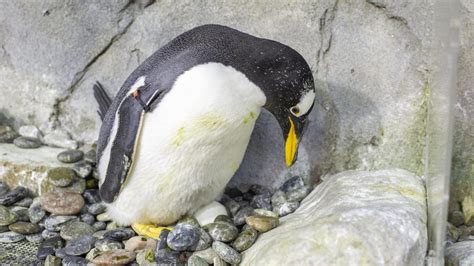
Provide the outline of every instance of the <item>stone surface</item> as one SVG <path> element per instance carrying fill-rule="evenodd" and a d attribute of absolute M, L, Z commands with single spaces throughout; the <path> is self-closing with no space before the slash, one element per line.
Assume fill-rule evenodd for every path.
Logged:
<path fill-rule="evenodd" d="M 214 201 L 209 204 L 203 207 L 197 211 L 194 215 L 194 216 L 201 226 L 207 225 L 208 224 L 214 222 L 215 218 L 220 215 L 227 215 L 227 211 L 223 205 L 216 201 Z"/>
<path fill-rule="evenodd" d="M 32 125 L 24 125 L 26 126 L 21 126 L 18 131 L 18 133 L 22 136 L 37 139 L 41 139 L 42 135 L 40 131 L 36 126 Z"/>
<path fill-rule="evenodd" d="M 95 248 L 102 252 L 118 249 L 123 249 L 124 245 L 121 242 L 104 238 L 105 239 L 100 239 L 95 242 Z"/>
<path fill-rule="evenodd" d="M 61 187 L 65 187 L 70 185 L 72 182 L 75 176 L 74 172 L 71 168 L 65 167 L 58 167 L 49 170 L 46 177 L 47 181 L 48 182 L 55 186 Z"/>
<path fill-rule="evenodd" d="M 74 163 L 79 161 L 83 158 L 84 154 L 81 150 L 77 150 L 72 149 L 64 151 L 63 151 L 57 155 L 57 159 L 61 162 L 66 163 Z"/>
<path fill-rule="evenodd" d="M 92 261 L 94 264 L 101 265 L 123 265 L 131 262 L 134 261 L 136 255 L 134 252 L 126 250 L 112 250 L 105 252 L 97 257 Z"/>
<path fill-rule="evenodd" d="M 0 205 L 0 226 L 7 226 L 17 221 L 18 217 L 7 208 L 7 207 Z"/>
<path fill-rule="evenodd" d="M 209 248 L 201 251 L 198 251 L 194 252 L 194 255 L 203 258 L 207 263 L 212 264 L 215 258 L 219 258 L 218 254 L 215 252 L 213 248 Z"/>
<path fill-rule="evenodd" d="M 458 242 L 451 245 L 446 249 L 445 254 L 445 261 L 446 265 L 451 266 L 463 266 L 474 265 L 474 241 L 464 241 L 462 242 Z"/>
<path fill-rule="evenodd" d="M 41 227 L 38 225 L 33 223 L 23 222 L 17 222 L 9 225 L 9 229 L 14 232 L 19 233 L 24 235 L 33 234 L 37 233 L 41 231 Z"/>
<path fill-rule="evenodd" d="M 52 255 L 54 254 L 56 249 L 61 248 L 64 246 L 64 240 L 62 240 L 58 235 L 57 237 L 53 237 L 51 238 L 45 239 L 45 241 L 40 244 L 37 251 L 37 258 L 40 259 L 45 259 L 48 255 Z"/>
<path fill-rule="evenodd" d="M 321 265 L 339 264 L 343 265 L 352 263 L 367 264 L 423 265 L 427 247 L 426 208 L 425 191 L 422 180 L 409 172 L 397 170 L 368 171 L 348 171 L 328 177 L 304 200 L 296 212 L 282 218 L 281 225 L 270 231 L 260 235 L 254 245 L 244 252 L 242 265 L 297 264 L 303 257 L 308 264 Z M 342 254 L 340 250 L 351 250 Z"/>
<path fill-rule="evenodd" d="M 43 209 L 54 214 L 59 215 L 71 215 L 79 213 L 85 203 L 83 198 L 80 194 L 72 192 L 51 192 L 44 194 L 41 198 L 41 204 Z"/>
<path fill-rule="evenodd" d="M 250 229 L 243 230 L 236 239 L 232 242 L 232 246 L 236 251 L 241 252 L 246 250 L 252 246 L 256 240 L 258 236 L 258 234 L 256 230 L 252 228 L 248 228 Z"/>
<path fill-rule="evenodd" d="M 0 197 L 0 205 L 3 205 L 8 206 L 13 204 L 23 199 L 28 196 L 28 192 L 26 188 L 20 186 L 14 188 L 5 194 L 1 196 Z"/>
<path fill-rule="evenodd" d="M 242 257 L 240 253 L 239 253 L 231 247 L 219 241 L 214 241 L 212 245 L 212 247 L 219 257 L 225 261 L 231 264 L 239 264 L 241 261 Z"/>
<path fill-rule="evenodd" d="M 5 233 L 0 233 L 0 243 L 13 243 L 18 242 L 24 239 L 25 237 L 24 235 L 14 232 L 3 232 Z"/>
<path fill-rule="evenodd" d="M 183 251 L 188 249 L 192 247 L 197 244 L 200 238 L 200 231 L 195 227 L 191 225 L 187 224 L 177 224 L 170 232 L 167 237 L 167 243 L 170 248 L 177 251 Z"/>
<path fill-rule="evenodd" d="M 251 226 L 251 227 L 259 232 L 266 232 L 278 226 L 280 220 L 276 217 L 257 215 L 253 215 L 245 218 L 247 224 Z"/>
<path fill-rule="evenodd" d="M 216 222 L 214 223 L 208 224 L 204 227 L 205 229 L 214 240 L 225 242 L 229 242 L 233 240 L 237 237 L 239 232 L 238 230 L 233 224 L 225 222 Z"/>
<path fill-rule="evenodd" d="M 84 235 L 73 239 L 69 241 L 65 248 L 65 253 L 72 256 L 76 256 L 85 254 L 89 252 L 94 246 L 94 242 L 98 239 L 94 237 L 89 235 Z"/>
<path fill-rule="evenodd" d="M 64 239 L 69 241 L 80 236 L 87 235 L 92 235 L 96 230 L 91 226 L 83 222 L 76 221 L 76 222 L 67 223 L 61 230 L 60 232 L 60 236 Z"/>
<path fill-rule="evenodd" d="M 50 231 L 60 231 L 67 223 L 77 221 L 79 217 L 73 216 L 48 216 L 44 221 L 44 228 Z"/>
<path fill-rule="evenodd" d="M 150 249 L 154 250 L 156 249 L 157 241 L 154 239 L 148 237 L 140 236 L 134 236 L 126 241 L 124 249 L 131 251 L 136 251 L 146 249 Z"/>
<path fill-rule="evenodd" d="M 38 139 L 27 137 L 21 136 L 16 138 L 15 138 L 13 142 L 15 146 L 16 146 L 23 149 L 34 149 L 39 148 L 42 144 Z"/>

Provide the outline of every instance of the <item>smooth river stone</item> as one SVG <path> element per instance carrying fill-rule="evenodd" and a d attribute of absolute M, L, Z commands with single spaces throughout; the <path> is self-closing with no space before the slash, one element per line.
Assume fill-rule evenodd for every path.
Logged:
<path fill-rule="evenodd" d="M 245 218 L 254 214 L 254 210 L 253 208 L 249 206 L 244 206 L 246 207 L 241 208 L 233 218 L 234 224 L 238 226 L 241 225 L 245 224 Z"/>
<path fill-rule="evenodd" d="M 233 264 L 239 264 L 241 261 L 242 257 L 240 253 L 239 253 L 231 247 L 219 241 L 214 241 L 212 245 L 212 247 L 219 256 L 222 259 L 228 263 Z"/>
<path fill-rule="evenodd" d="M 74 163 L 79 161 L 83 159 L 84 154 L 82 151 L 78 150 L 74 150 L 70 149 L 62 152 L 57 155 L 57 159 L 61 162 L 66 163 Z"/>
<path fill-rule="evenodd" d="M 212 223 L 205 226 L 204 228 L 214 240 L 225 242 L 229 242 L 233 240 L 237 237 L 239 232 L 237 228 L 233 224 L 225 222 L 215 222 L 217 223 Z"/>
<path fill-rule="evenodd" d="M 64 246 L 64 240 L 63 240 L 62 240 L 59 236 L 46 239 L 39 245 L 37 252 L 37 258 L 41 260 L 46 258 L 48 255 L 52 255 L 55 254 L 55 250 Z"/>
<path fill-rule="evenodd" d="M 104 234 L 104 238 L 106 238 L 117 241 L 121 241 L 129 239 L 134 236 L 135 236 L 135 232 L 132 229 L 128 228 L 120 228 L 116 229 L 110 230 Z"/>
<path fill-rule="evenodd" d="M 83 235 L 69 241 L 66 247 L 65 248 L 65 253 L 69 255 L 76 256 L 82 255 L 88 253 L 94 246 L 95 241 L 96 242 L 97 238 L 94 237 L 89 235 Z"/>
<path fill-rule="evenodd" d="M 154 250 L 156 249 L 157 241 L 154 239 L 148 237 L 140 236 L 134 236 L 126 241 L 124 249 L 131 251 L 136 251 L 146 249 L 150 249 Z"/>
<path fill-rule="evenodd" d="M 41 198 L 41 204 L 43 209 L 54 214 L 59 215 L 73 215 L 79 213 L 85 203 L 83 198 L 80 194 L 73 192 L 51 192 L 44 194 Z"/>
<path fill-rule="evenodd" d="M 92 263 L 99 265 L 124 265 L 130 263 L 134 261 L 136 256 L 135 252 L 130 251 L 121 249 L 116 249 L 118 250 L 113 250 L 107 251 L 93 259 Z"/>
<path fill-rule="evenodd" d="M 38 139 L 29 137 L 20 136 L 20 137 L 15 138 L 13 142 L 15 146 L 16 146 L 23 149 L 33 149 L 38 148 L 43 144 Z"/>
<path fill-rule="evenodd" d="M 67 240 L 71 240 L 80 236 L 85 235 L 92 235 L 95 231 L 95 229 L 91 226 L 90 225 L 83 222 L 76 221 L 74 222 L 70 222 L 63 226 L 60 232 L 60 236 L 64 239 Z"/>
<path fill-rule="evenodd" d="M 252 216 L 246 217 L 246 223 L 259 232 L 266 232 L 278 226 L 279 222 L 279 219 L 274 217 L 255 215 L 256 216 Z"/>
<path fill-rule="evenodd" d="M 41 231 L 41 227 L 38 225 L 33 223 L 23 222 L 17 222 L 9 225 L 9 229 L 14 232 L 25 235 L 33 234 L 37 233 Z"/>
<path fill-rule="evenodd" d="M 200 238 L 200 233 L 199 229 L 191 225 L 187 224 L 177 224 L 170 232 L 167 238 L 167 243 L 170 248 L 177 251 L 183 251 L 188 249 L 192 247 L 197 244 Z"/>
<path fill-rule="evenodd" d="M 123 246 L 122 242 L 117 241 L 105 238 L 104 239 L 100 239 L 96 241 L 94 245 L 96 249 L 102 252 L 118 249 L 123 249 L 124 245 Z"/>
<path fill-rule="evenodd" d="M 258 236 L 258 232 L 254 229 L 252 227 L 241 232 L 237 238 L 233 241 L 232 246 L 236 251 L 241 252 L 246 250 L 252 246 L 255 242 Z"/>
<path fill-rule="evenodd" d="M 187 264 L 189 266 L 205 266 L 209 265 L 206 260 L 205 260 L 198 256 L 194 255 L 193 255 L 188 259 Z"/>
<path fill-rule="evenodd" d="M 87 178 L 85 177 L 89 176 L 92 171 L 92 166 L 88 163 L 84 161 L 80 161 L 80 162 L 75 163 L 72 169 L 76 174 L 78 176 L 82 178 Z"/>
<path fill-rule="evenodd" d="M 64 225 L 65 226 L 68 222 L 78 221 L 78 217 L 74 216 L 48 216 L 44 221 L 44 228 L 50 231 L 60 231 Z"/>
<path fill-rule="evenodd" d="M 19 186 L 1 196 L 0 197 L 0 205 L 8 206 L 13 204 L 23 199 L 28 196 L 28 191 L 25 187 Z"/>
<path fill-rule="evenodd" d="M 18 219 L 17 220 L 17 221 L 26 222 L 30 222 L 30 219 L 28 215 L 28 208 L 25 207 L 15 206 L 11 208 L 10 207 L 10 211 L 16 215 Z"/>
<path fill-rule="evenodd" d="M 25 237 L 24 235 L 14 232 L 3 232 L 5 233 L 0 233 L 0 243 L 13 243 L 18 242 L 24 239 Z"/>
<path fill-rule="evenodd" d="M 16 214 L 10 211 L 7 207 L 0 205 L 0 226 L 7 226 L 17 221 L 18 218 Z"/>
<path fill-rule="evenodd" d="M 57 167 L 49 170 L 48 170 L 46 178 L 53 185 L 59 187 L 64 187 L 69 186 L 72 182 L 75 176 L 75 175 L 74 171 L 70 168 L 66 167 Z"/>
<path fill-rule="evenodd" d="M 194 216 L 201 226 L 214 222 L 215 218 L 220 215 L 227 215 L 227 211 L 225 207 L 217 201 L 214 201 L 209 204 L 203 207 L 197 211 L 194 215 Z"/>

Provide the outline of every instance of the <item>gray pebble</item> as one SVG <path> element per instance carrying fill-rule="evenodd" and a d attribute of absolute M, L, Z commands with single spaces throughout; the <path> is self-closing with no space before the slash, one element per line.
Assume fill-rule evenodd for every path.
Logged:
<path fill-rule="evenodd" d="M 102 213 L 102 214 L 97 215 L 96 219 L 99 221 L 108 222 L 108 221 L 112 221 L 111 217 L 106 213 Z"/>
<path fill-rule="evenodd" d="M 249 191 L 255 195 L 266 194 L 270 195 L 271 193 L 269 189 L 261 185 L 258 184 L 254 184 L 250 186 Z"/>
<path fill-rule="evenodd" d="M 205 260 L 207 263 L 211 264 L 213 263 L 215 258 L 219 258 L 219 257 L 212 247 L 201 251 L 197 251 L 193 253 L 193 255 L 198 256 Z"/>
<path fill-rule="evenodd" d="M 67 256 L 62 259 L 62 265 L 65 266 L 72 266 L 87 265 L 87 263 L 86 259 L 81 257 L 75 256 Z"/>
<path fill-rule="evenodd" d="M 28 213 L 28 208 L 19 206 L 15 206 L 9 210 L 16 215 L 18 219 L 16 220 L 19 221 L 26 222 L 30 222 L 30 219 Z"/>
<path fill-rule="evenodd" d="M 101 202 L 101 198 L 100 198 L 98 189 L 88 189 L 84 191 L 83 196 L 87 203 L 90 204 L 99 203 Z"/>
<path fill-rule="evenodd" d="M 0 226 L 7 226 L 17 221 L 18 219 L 17 215 L 9 210 L 7 207 L 0 205 Z"/>
<path fill-rule="evenodd" d="M 271 200 L 271 195 L 267 194 L 262 194 L 254 196 L 250 204 L 251 207 L 258 209 L 263 209 L 270 210 L 272 209 Z"/>
<path fill-rule="evenodd" d="M 89 213 L 84 213 L 80 215 L 80 217 L 81 221 L 87 224 L 92 225 L 96 222 L 95 217 L 95 216 Z"/>
<path fill-rule="evenodd" d="M 163 230 L 160 234 L 155 252 L 155 261 L 160 265 L 175 265 L 179 263 L 180 263 L 180 252 L 172 250 L 167 246 L 167 238 L 170 232 L 169 230 Z"/>
<path fill-rule="evenodd" d="M 167 237 L 167 243 L 170 248 L 177 251 L 183 251 L 188 249 L 196 245 L 200 238 L 200 233 L 199 229 L 191 225 L 187 224 L 177 224 L 171 231 Z"/>
<path fill-rule="evenodd" d="M 21 136 L 28 137 L 36 139 L 40 139 L 42 136 L 41 132 L 40 131 L 36 126 L 32 125 L 24 125 L 19 128 L 18 132 Z"/>
<path fill-rule="evenodd" d="M 60 187 L 66 187 L 70 185 L 75 177 L 75 173 L 74 172 L 71 168 L 65 167 L 58 167 L 48 170 L 46 178 L 47 178 L 48 182 L 55 186 Z"/>
<path fill-rule="evenodd" d="M 288 201 L 287 198 L 286 193 L 280 190 L 277 190 L 273 195 L 271 199 L 271 202 L 273 207 L 280 206 L 284 203 Z"/>
<path fill-rule="evenodd" d="M 44 240 L 39 246 L 36 254 L 37 258 L 41 260 L 45 259 L 48 255 L 52 255 L 55 254 L 55 250 L 64 246 L 64 241 L 59 237 L 52 237 L 54 238 L 49 238 Z"/>
<path fill-rule="evenodd" d="M 68 222 L 78 221 L 79 220 L 78 217 L 74 216 L 48 216 L 44 221 L 44 228 L 50 231 L 60 231 L 63 226 Z"/>
<path fill-rule="evenodd" d="M 218 215 L 214 220 L 214 222 L 224 222 L 228 223 L 233 224 L 233 221 L 229 216 L 225 215 Z"/>
<path fill-rule="evenodd" d="M 134 236 L 135 236 L 135 232 L 132 229 L 128 228 L 120 228 L 116 229 L 110 230 L 104 234 L 104 238 L 106 238 L 117 241 L 121 241 L 129 239 Z"/>
<path fill-rule="evenodd" d="M 206 249 L 210 247 L 212 243 L 212 238 L 204 229 L 200 228 L 198 228 L 200 233 L 200 238 L 198 242 L 195 247 L 192 247 L 193 252 L 194 251 L 198 251 Z"/>
<path fill-rule="evenodd" d="M 153 264 L 155 261 L 155 257 L 154 250 L 152 249 L 145 249 L 141 250 L 138 250 L 137 253 L 136 258 L 136 262 L 139 264 L 137 265 Z"/>
<path fill-rule="evenodd" d="M 219 241 L 214 241 L 212 245 L 212 247 L 216 252 L 219 256 L 222 259 L 228 263 L 233 264 L 239 264 L 241 261 L 242 257 L 240 253 L 239 253 L 231 247 Z"/>
<path fill-rule="evenodd" d="M 44 238 L 42 237 L 42 233 L 35 233 L 37 234 L 33 234 L 27 235 L 25 236 L 27 241 L 31 242 L 32 243 L 39 243 L 43 242 Z"/>
<path fill-rule="evenodd" d="M 41 221 L 46 214 L 44 210 L 41 207 L 40 200 L 39 196 L 38 198 L 35 198 L 33 202 L 30 206 L 28 210 L 28 214 L 29 218 L 32 223 L 37 223 Z"/>
<path fill-rule="evenodd" d="M 59 248 L 55 250 L 55 256 L 57 256 L 57 257 L 62 259 L 63 258 L 67 256 L 66 251 L 65 253 L 65 248 Z"/>
<path fill-rule="evenodd" d="M 66 163 L 74 163 L 79 161 L 83 159 L 84 154 L 82 151 L 78 150 L 74 150 L 70 149 L 62 152 L 57 155 L 57 159 L 61 162 Z"/>
<path fill-rule="evenodd" d="M 15 138 L 19 136 L 18 135 L 11 127 L 3 125 L 0 125 L 0 143 L 12 143 Z"/>
<path fill-rule="evenodd" d="M 80 161 L 80 162 L 75 163 L 72 169 L 76 174 L 78 176 L 82 178 L 86 178 L 87 177 L 91 174 L 92 170 L 92 166 L 88 163 L 84 161 Z"/>
<path fill-rule="evenodd" d="M 233 240 L 237 237 L 239 232 L 237 228 L 232 224 L 225 222 L 215 222 L 217 223 L 212 223 L 205 226 L 204 228 L 214 240 L 225 242 L 229 242 Z"/>
<path fill-rule="evenodd" d="M 121 242 L 104 238 L 105 239 L 100 239 L 96 241 L 94 246 L 95 246 L 96 249 L 102 252 L 118 249 L 123 249 L 124 247 L 124 246 Z"/>
<path fill-rule="evenodd" d="M 84 159 L 87 163 L 88 162 L 92 164 L 96 164 L 96 151 L 92 149 L 88 151 L 84 154 Z"/>
<path fill-rule="evenodd" d="M 217 258 L 214 258 L 213 263 L 214 266 L 227 266 L 231 265 L 219 257 L 215 257 Z"/>
<path fill-rule="evenodd" d="M 5 233 L 0 233 L 0 243 L 13 243 L 18 242 L 24 239 L 25 237 L 24 235 L 14 232 L 3 232 Z"/>
<path fill-rule="evenodd" d="M 68 244 L 65 248 L 65 250 L 66 254 L 74 256 L 82 255 L 87 253 L 93 248 L 95 241 L 96 243 L 97 238 L 94 237 L 89 235 L 83 235 L 85 236 L 80 236 L 74 239 L 70 240 Z"/>
<path fill-rule="evenodd" d="M 306 197 L 311 191 L 311 187 L 309 186 L 303 186 L 303 187 L 293 190 L 287 193 L 288 202 L 289 201 L 300 201 Z"/>
<path fill-rule="evenodd" d="M 187 264 L 189 266 L 205 266 L 209 265 L 205 260 L 198 256 L 194 255 L 193 255 L 188 259 Z"/>
<path fill-rule="evenodd" d="M 221 199 L 221 203 L 225 206 L 232 215 L 233 216 L 235 215 L 240 208 L 240 205 L 234 200 L 228 196 L 224 194 Z"/>
<path fill-rule="evenodd" d="M 91 261 L 95 258 L 99 256 L 99 255 L 103 253 L 102 252 L 96 248 L 92 248 L 87 254 L 85 258 L 87 259 L 85 260 Z"/>
<path fill-rule="evenodd" d="M 0 205 L 8 206 L 13 204 L 23 199 L 28 196 L 28 192 L 26 188 L 19 186 L 1 196 L 0 197 Z"/>
<path fill-rule="evenodd" d="M 97 215 L 105 212 L 106 210 L 106 205 L 102 203 L 95 203 L 87 206 L 87 211 L 92 214 L 95 215 Z"/>
<path fill-rule="evenodd" d="M 194 217 L 190 216 L 185 216 L 179 220 L 177 224 L 179 224 L 184 223 L 189 224 L 196 227 L 200 227 L 200 224 L 199 223 Z"/>
<path fill-rule="evenodd" d="M 24 149 L 32 149 L 39 148 L 42 144 L 38 139 L 29 137 L 28 137 L 21 136 L 14 139 L 13 144 L 18 147 Z"/>
<path fill-rule="evenodd" d="M 245 218 L 254 214 L 254 210 L 253 208 L 249 206 L 245 206 L 239 210 L 233 218 L 234 224 L 238 226 L 241 225 L 245 224 Z"/>
<path fill-rule="evenodd" d="M 299 176 L 295 176 L 284 182 L 280 188 L 282 191 L 287 193 L 294 190 L 298 189 L 304 186 L 304 179 Z"/>
<path fill-rule="evenodd" d="M 46 229 L 44 230 L 43 230 L 41 234 L 43 238 L 43 239 L 47 239 L 56 238 L 60 236 L 59 232 L 51 231 L 50 231 Z"/>
<path fill-rule="evenodd" d="M 97 231 L 106 229 L 107 224 L 106 223 L 101 221 L 99 221 L 95 222 L 92 226 L 93 226 L 96 231 L 97 229 Z"/>
<path fill-rule="evenodd" d="M 73 222 L 70 222 L 63 226 L 60 232 L 60 236 L 64 239 L 67 240 L 71 240 L 80 236 L 85 235 L 92 235 L 95 231 L 95 229 L 90 225 L 83 222 L 77 221 Z"/>
<path fill-rule="evenodd" d="M 57 257 L 52 255 L 48 255 L 45 260 L 44 265 L 45 266 L 60 266 L 61 264 L 61 259 Z"/>
<path fill-rule="evenodd" d="M 54 214 L 59 215 L 73 215 L 79 213 L 85 204 L 83 197 L 78 193 L 72 192 L 68 192 L 59 191 L 55 192 L 51 192 L 41 195 L 41 205 L 43 209 Z"/>
<path fill-rule="evenodd" d="M 464 216 L 462 212 L 460 211 L 454 211 L 450 213 L 448 217 L 448 221 L 455 226 L 458 227 L 464 224 Z"/>
<path fill-rule="evenodd" d="M 29 198 L 25 198 L 15 203 L 14 206 L 25 207 L 27 208 L 32 204 L 33 200 L 34 199 L 27 197 Z"/>
<path fill-rule="evenodd" d="M 282 217 L 294 212 L 299 206 L 299 202 L 286 202 L 281 205 L 276 207 L 274 207 L 273 211 L 279 214 L 280 217 Z"/>
<path fill-rule="evenodd" d="M 247 249 L 254 244 L 258 236 L 258 232 L 254 229 L 252 227 L 241 232 L 237 238 L 236 238 L 232 244 L 232 245 L 236 251 L 241 252 Z"/>
<path fill-rule="evenodd" d="M 41 230 L 40 226 L 36 224 L 25 222 L 17 222 L 9 225 L 9 229 L 14 232 L 25 235 L 34 234 L 40 232 Z"/>

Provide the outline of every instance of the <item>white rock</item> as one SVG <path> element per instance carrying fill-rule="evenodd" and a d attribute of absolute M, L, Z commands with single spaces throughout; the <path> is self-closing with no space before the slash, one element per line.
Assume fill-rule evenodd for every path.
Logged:
<path fill-rule="evenodd" d="M 55 131 L 45 135 L 43 139 L 44 143 L 50 146 L 63 148 L 70 149 L 77 149 L 78 145 L 78 143 L 70 138 L 70 137 L 65 131 L 59 130 Z"/>
<path fill-rule="evenodd" d="M 41 139 L 42 135 L 40 131 L 36 126 L 32 125 L 24 125 L 26 126 L 21 126 L 19 129 L 19 134 L 22 136 L 34 138 L 39 139 Z"/>
<path fill-rule="evenodd" d="M 447 248 L 445 254 L 445 261 L 446 265 L 451 266 L 469 266 L 474 265 L 474 241 L 464 241 L 455 243 Z"/>
<path fill-rule="evenodd" d="M 299 209 L 294 213 L 282 218 L 280 226 L 260 236 L 255 244 L 244 253 L 242 265 L 299 265 L 303 258 L 306 265 L 423 265 L 427 247 L 426 209 L 425 189 L 422 179 L 408 172 L 400 170 L 369 171 L 349 171 L 340 173 L 328 178 L 304 199 Z"/>
<path fill-rule="evenodd" d="M 197 211 L 194 215 L 197 220 L 201 226 L 214 222 L 214 220 L 217 216 L 222 215 L 228 215 L 225 207 L 221 204 L 218 202 L 214 201 L 209 204 L 203 207 Z"/>

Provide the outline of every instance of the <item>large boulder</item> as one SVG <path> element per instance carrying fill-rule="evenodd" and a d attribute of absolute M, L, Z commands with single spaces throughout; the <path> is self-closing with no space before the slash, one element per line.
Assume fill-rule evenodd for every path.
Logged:
<path fill-rule="evenodd" d="M 328 177 L 309 195 L 305 198 L 297 211 L 283 218 L 279 227 L 261 235 L 250 249 L 244 252 L 242 265 L 373 265 L 423 265 L 427 248 L 427 215 L 424 183 L 422 179 L 406 171 L 400 170 L 383 170 L 379 171 L 347 171 Z"/>

